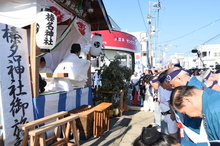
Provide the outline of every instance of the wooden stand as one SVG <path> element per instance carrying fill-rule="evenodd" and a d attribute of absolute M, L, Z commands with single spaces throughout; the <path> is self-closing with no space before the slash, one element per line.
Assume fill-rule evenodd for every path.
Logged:
<path fill-rule="evenodd" d="M 94 137 L 102 137 L 103 132 L 105 131 L 109 131 L 110 128 L 109 113 L 110 106 L 113 104 L 111 103 L 102 102 L 102 103 L 98 105 L 93 108 L 94 112 L 94 124 L 93 133 Z"/>
<path fill-rule="evenodd" d="M 124 98 L 124 91 L 122 90 L 121 89 L 119 93 L 120 95 L 119 107 L 120 115 L 121 117 L 123 113 L 125 109 L 124 103 L 125 105 Z M 116 93 L 112 91 L 100 91 L 101 93 L 114 94 Z"/>
<path fill-rule="evenodd" d="M 42 124 L 55 119 L 59 120 L 63 118 L 64 116 L 68 114 L 69 113 L 65 111 L 61 111 L 63 112 L 56 113 L 52 115 L 45 117 L 42 118 L 37 120 L 33 121 L 30 122 L 19 126 L 19 130 L 20 129 L 24 130 L 24 137 L 22 141 L 22 146 L 27 146 L 28 141 L 29 137 L 28 133 L 36 127 Z"/>
<path fill-rule="evenodd" d="M 57 141 L 50 146 L 64 145 L 67 145 L 69 141 L 69 135 L 71 131 L 73 131 L 74 137 L 74 141 L 77 146 L 79 146 L 78 136 L 77 135 L 76 130 L 76 126 L 75 121 L 78 117 L 78 115 L 73 115 L 66 117 L 60 120 L 58 120 L 54 122 L 47 124 L 41 127 L 31 131 L 29 131 L 30 139 L 30 145 L 33 146 L 46 146 L 46 143 L 54 139 Z M 63 138 L 58 138 L 58 133 L 55 133 L 55 135 L 47 139 L 45 137 L 45 132 L 46 132 L 52 129 L 56 129 L 58 130 L 61 125 L 62 127 Z"/>
<path fill-rule="evenodd" d="M 85 105 L 81 106 L 77 108 L 70 111 L 69 110 L 70 115 L 75 114 L 76 114 L 80 117 L 77 119 L 76 120 L 77 132 L 79 134 L 79 138 L 83 140 L 86 139 L 90 138 L 93 134 L 93 129 L 94 115 L 93 106 L 89 105 Z"/>

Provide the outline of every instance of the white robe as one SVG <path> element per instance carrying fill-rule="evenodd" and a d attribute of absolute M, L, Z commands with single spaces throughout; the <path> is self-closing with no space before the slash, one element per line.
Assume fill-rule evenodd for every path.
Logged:
<path fill-rule="evenodd" d="M 69 54 L 57 67 L 54 72 L 55 73 L 68 73 L 68 77 L 66 78 L 60 78 L 56 79 L 58 84 L 62 81 L 62 85 L 60 86 L 58 85 L 55 87 L 62 88 L 66 91 L 71 90 L 72 90 L 74 86 L 77 87 L 84 87 L 88 78 L 87 75 L 88 70 L 90 66 L 90 61 L 84 59 L 80 59 L 76 54 Z M 66 86 L 65 84 L 66 81 Z M 73 85 L 70 85 L 71 84 Z M 66 87 L 67 86 L 69 87 Z"/>
<path fill-rule="evenodd" d="M 51 89 L 52 87 L 53 89 L 54 84 L 53 86 L 54 82 L 54 79 L 52 78 L 44 78 L 46 77 L 42 78 L 47 82 L 47 85 L 45 87 L 45 91 L 50 91 Z M 40 67 L 39 68 L 39 73 L 53 73 L 53 72 L 49 67 L 45 66 L 44 68 Z"/>
<path fill-rule="evenodd" d="M 40 67 L 39 68 L 39 73 L 53 73 L 53 72 L 49 67 L 45 66 L 44 68 Z"/>

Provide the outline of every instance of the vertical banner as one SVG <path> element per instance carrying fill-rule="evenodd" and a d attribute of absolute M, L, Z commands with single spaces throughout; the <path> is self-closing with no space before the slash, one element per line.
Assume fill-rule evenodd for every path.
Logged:
<path fill-rule="evenodd" d="M 21 145 L 21 142 L 23 138 L 23 131 L 18 128 L 18 126 L 33 120 L 33 110 L 31 90 L 30 81 L 29 67 L 28 54 L 27 39 L 27 35 L 26 30 L 19 28 L 0 23 L 0 59 L 1 57 L 0 66 L 0 103 L 3 128 L 4 144 L 6 146 L 17 146 Z"/>
<path fill-rule="evenodd" d="M 135 53 L 135 71 L 139 73 L 137 74 L 140 75 L 143 73 L 143 69 L 141 59 L 141 53 Z"/>

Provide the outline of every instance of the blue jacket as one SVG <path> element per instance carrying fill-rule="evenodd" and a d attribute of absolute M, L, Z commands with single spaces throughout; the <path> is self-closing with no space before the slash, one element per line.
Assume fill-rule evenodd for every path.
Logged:
<path fill-rule="evenodd" d="M 206 124 L 206 129 L 208 136 L 209 140 L 220 140 L 220 92 L 218 91 L 213 90 L 208 88 L 205 88 L 202 97 L 202 112 L 205 118 L 204 119 Z"/>

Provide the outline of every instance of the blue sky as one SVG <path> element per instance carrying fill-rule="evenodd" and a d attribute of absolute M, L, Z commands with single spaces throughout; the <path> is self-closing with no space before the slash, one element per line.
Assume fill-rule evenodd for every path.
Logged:
<path fill-rule="evenodd" d="M 166 54 L 167 57 L 176 53 L 191 53 L 191 50 L 197 46 L 207 42 L 206 44 L 220 44 L 220 36 L 210 42 L 209 40 L 216 36 L 220 33 L 220 0 L 160 0 L 161 6 L 163 7 L 159 11 L 159 18 L 156 12 L 155 14 L 156 17 L 152 19 L 153 26 L 157 24 L 159 32 L 159 41 L 162 46 L 168 45 L 172 45 L 172 47 L 167 47 L 168 50 Z M 106 9 L 108 14 L 118 24 L 122 31 L 128 32 L 147 31 L 148 29 L 147 18 L 149 1 L 145 0 L 103 0 Z M 153 0 L 149 2 L 158 2 L 158 0 Z M 154 15 L 152 11 L 150 15 Z"/>

